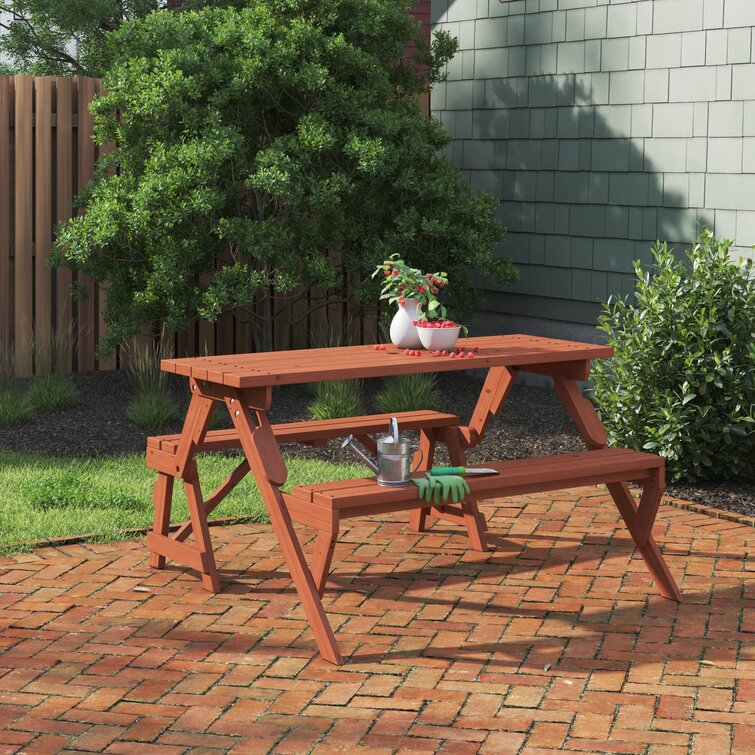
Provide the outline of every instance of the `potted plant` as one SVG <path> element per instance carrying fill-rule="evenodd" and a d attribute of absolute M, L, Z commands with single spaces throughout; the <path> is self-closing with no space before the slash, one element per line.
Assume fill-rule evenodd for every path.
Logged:
<path fill-rule="evenodd" d="M 447 273 L 443 272 L 423 274 L 419 269 L 408 266 L 395 252 L 374 270 L 373 277 L 382 275 L 381 294 L 380 299 L 386 299 L 390 303 L 396 302 L 399 307 L 390 325 L 390 337 L 393 344 L 400 348 L 417 348 L 422 345 L 416 324 L 422 315 L 439 314 L 445 317 L 445 309 L 437 298 L 438 293 L 448 285 Z"/>

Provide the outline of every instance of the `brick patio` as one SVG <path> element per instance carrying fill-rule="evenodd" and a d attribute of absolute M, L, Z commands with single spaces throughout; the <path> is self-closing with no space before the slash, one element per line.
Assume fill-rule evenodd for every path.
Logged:
<path fill-rule="evenodd" d="M 556 495 L 546 494 L 484 504 L 491 528 L 492 553 L 473 554 L 453 526 L 438 522 L 427 535 L 412 535 L 400 518 L 352 519 L 338 546 L 325 604 L 348 663 L 339 669 L 316 658 L 312 640 L 268 526 L 247 524 L 212 528 L 225 588 L 218 596 L 203 592 L 196 577 L 177 568 L 150 571 L 142 542 L 68 545 L 0 559 L 0 752 L 103 751 L 117 753 L 244 752 L 412 751 L 545 753 L 564 748 L 591 753 L 755 753 L 755 581 L 749 553 L 755 543 L 755 528 L 664 505 L 654 531 L 686 598 L 681 606 L 657 597 L 606 492 L 592 488 Z"/>

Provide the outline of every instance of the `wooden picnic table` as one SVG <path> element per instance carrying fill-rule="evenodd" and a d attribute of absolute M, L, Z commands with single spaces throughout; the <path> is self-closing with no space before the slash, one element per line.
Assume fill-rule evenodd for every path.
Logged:
<path fill-rule="evenodd" d="M 147 464 L 159 473 L 154 490 L 155 524 L 147 540 L 153 568 L 163 568 L 167 557 L 199 571 L 205 588 L 217 592 L 220 587 L 206 516 L 251 471 L 323 658 L 339 665 L 343 660 L 321 601 L 341 518 L 395 511 L 411 511 L 410 527 L 421 532 L 429 518 L 442 518 L 467 528 L 472 549 L 486 551 L 485 533 L 487 525 L 476 503 L 482 499 L 605 482 L 662 596 L 680 601 L 680 593 L 651 533 L 664 485 L 663 460 L 655 455 L 607 447 L 606 433 L 590 401 L 583 397 L 577 382 L 588 378 L 591 359 L 611 357 L 611 347 L 521 335 L 503 335 L 461 339 L 458 344 L 475 358 L 434 357 L 429 351 L 412 357 L 392 345 L 377 351 L 372 345 L 163 360 L 162 369 L 188 378 L 192 396 L 181 435 L 153 437 L 148 440 Z M 401 428 L 421 430 L 422 470 L 431 467 L 436 443 L 445 443 L 453 465 L 465 464 L 465 450 L 482 442 L 489 421 L 505 402 L 518 370 L 552 376 L 555 389 L 588 447 L 585 452 L 521 460 L 485 463 L 500 470 L 497 476 L 468 478 L 472 493 L 459 504 L 430 505 L 418 499 L 415 486 L 383 489 L 372 477 L 305 486 L 282 492 L 288 474 L 279 443 L 296 442 L 316 444 L 352 433 L 373 449 L 370 433 L 385 432 L 387 415 L 272 425 L 268 417 L 275 385 L 486 368 L 487 376 L 467 426 L 456 416 L 433 411 L 404 413 L 400 417 Z M 197 452 L 241 448 L 244 458 L 231 475 L 208 498 L 203 498 L 194 457 Z M 174 479 L 183 480 L 191 519 L 171 535 L 169 524 Z M 293 521 L 313 528 L 319 532 L 311 565 L 307 563 Z M 216 403 L 223 402 L 232 416 L 233 430 L 209 430 Z M 628 487 L 629 480 L 643 483 L 642 499 L 637 504 Z M 193 533 L 194 544 L 185 542 Z"/>

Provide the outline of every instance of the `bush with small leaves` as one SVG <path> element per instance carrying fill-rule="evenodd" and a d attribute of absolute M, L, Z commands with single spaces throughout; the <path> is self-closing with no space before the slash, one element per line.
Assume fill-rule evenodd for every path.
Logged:
<path fill-rule="evenodd" d="M 682 261 L 664 244 L 655 245 L 653 271 L 644 271 L 638 261 L 635 266 L 637 280 L 636 301 L 608 300 L 599 325 L 616 351 L 613 359 L 597 361 L 593 372 L 595 401 L 609 435 L 609 444 L 650 451 L 665 456 L 667 472 L 671 479 L 704 480 L 747 478 L 755 475 L 755 286 L 753 263 L 734 263 L 729 254 L 732 241 L 717 240 L 707 228 Z"/>
<path fill-rule="evenodd" d="M 358 416 L 362 414 L 362 382 L 358 380 L 336 380 L 313 384 L 312 388 L 315 398 L 308 408 L 310 417 L 314 420 L 323 420 L 347 417 Z"/>
<path fill-rule="evenodd" d="M 410 374 L 387 378 L 376 397 L 376 403 L 380 412 L 393 414 L 406 411 L 427 410 L 436 410 L 441 402 L 441 395 L 437 382 L 437 376 L 433 373 L 420 373 L 418 374 Z"/>

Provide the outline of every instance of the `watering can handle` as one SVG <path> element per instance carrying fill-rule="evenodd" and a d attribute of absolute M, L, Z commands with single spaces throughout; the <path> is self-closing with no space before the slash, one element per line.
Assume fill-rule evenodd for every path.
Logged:
<path fill-rule="evenodd" d="M 395 443 L 399 443 L 400 440 L 397 417 L 393 416 L 390 420 L 390 424 L 391 434 L 393 438 Z"/>
<path fill-rule="evenodd" d="M 414 468 L 411 473 L 414 474 L 422 463 L 422 462 L 424 458 L 424 453 L 422 447 L 418 448 L 419 458 Z"/>

